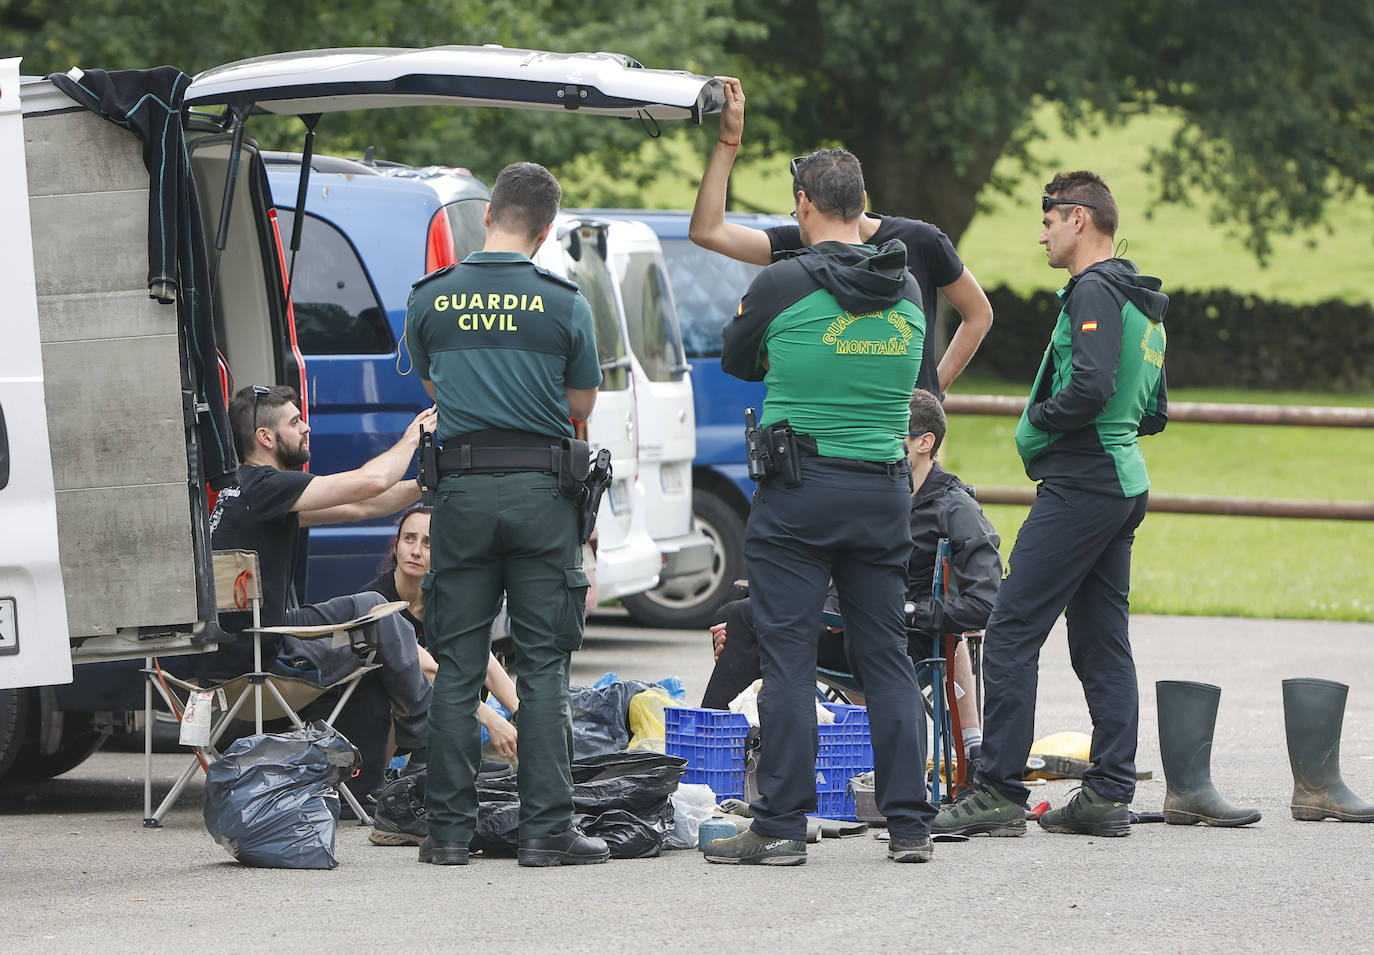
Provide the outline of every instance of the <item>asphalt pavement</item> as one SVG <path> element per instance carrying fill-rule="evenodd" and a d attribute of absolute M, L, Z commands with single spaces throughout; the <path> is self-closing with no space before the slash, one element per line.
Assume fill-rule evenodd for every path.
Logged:
<path fill-rule="evenodd" d="M 1223 687 L 1212 765 L 1216 785 L 1233 803 L 1262 809 L 1262 822 L 1238 831 L 1139 824 L 1125 840 L 1053 835 L 1034 827 L 1025 837 L 939 845 L 930 865 L 895 865 L 870 835 L 812 845 L 806 865 L 788 869 L 707 865 L 695 850 L 592 867 L 521 870 L 512 859 L 480 859 L 461 869 L 418 865 L 413 848 L 375 848 L 354 824 L 342 825 L 336 842 L 340 867 L 329 871 L 256 870 L 242 867 L 208 837 L 199 813 L 203 786 L 194 782 L 160 831 L 142 828 L 142 755 L 102 752 L 67 776 L 33 787 L 0 788 L 0 950 L 21 952 L 288 951 L 320 946 L 337 951 L 703 952 L 897 950 L 1267 951 L 1294 948 L 1343 952 L 1374 949 L 1374 908 L 1370 907 L 1374 825 L 1294 822 L 1287 811 L 1290 786 L 1279 681 L 1290 676 L 1321 676 L 1351 685 L 1340 756 L 1346 780 L 1357 793 L 1374 800 L 1374 624 L 1137 616 L 1131 621 L 1141 685 L 1140 769 L 1154 774 L 1138 788 L 1135 809 L 1159 810 L 1165 793 L 1157 740 L 1154 680 L 1191 678 Z M 686 682 L 689 703 L 698 702 L 712 663 L 705 633 L 639 629 L 615 615 L 595 618 L 574 667 L 574 682 L 590 683 L 606 671 L 649 681 L 676 675 Z M 1067 656 L 1061 622 L 1042 658 L 1036 737 L 1064 730 L 1090 731 L 1089 718 Z M 156 757 L 157 788 L 163 792 L 184 763 L 180 756 Z M 1053 781 L 1033 790 L 1033 799 L 1062 804 L 1073 784 Z"/>

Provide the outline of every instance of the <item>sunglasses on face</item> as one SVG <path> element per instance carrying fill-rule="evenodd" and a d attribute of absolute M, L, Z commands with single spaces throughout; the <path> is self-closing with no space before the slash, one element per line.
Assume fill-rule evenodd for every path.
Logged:
<path fill-rule="evenodd" d="M 1052 207 L 1060 205 L 1076 205 L 1096 210 L 1097 206 L 1090 203 L 1069 199 L 1055 198 L 1047 195 L 1042 197 L 1042 213 L 1048 212 Z"/>
<path fill-rule="evenodd" d="M 259 398 L 267 395 L 271 391 L 268 387 L 260 385 L 253 385 L 253 405 L 252 422 L 253 432 L 256 432 L 258 425 L 258 408 Z"/>

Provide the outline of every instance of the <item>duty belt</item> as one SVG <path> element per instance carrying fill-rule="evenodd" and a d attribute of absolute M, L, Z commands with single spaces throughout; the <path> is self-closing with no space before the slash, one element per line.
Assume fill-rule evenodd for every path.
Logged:
<path fill-rule="evenodd" d="M 436 454 L 439 476 L 470 473 L 481 474 L 513 472 L 539 472 L 557 474 L 559 470 L 559 447 L 555 444 L 542 447 L 489 447 L 464 444 L 457 447 L 441 450 Z"/>

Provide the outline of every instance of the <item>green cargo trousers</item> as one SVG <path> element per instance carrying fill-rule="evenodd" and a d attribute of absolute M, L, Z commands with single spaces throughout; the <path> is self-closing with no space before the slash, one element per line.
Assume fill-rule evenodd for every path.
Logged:
<path fill-rule="evenodd" d="M 521 839 L 546 837 L 570 828 L 573 805 L 570 767 L 572 744 L 568 691 L 571 652 L 580 647 L 584 634 L 587 576 L 583 568 L 575 504 L 559 494 L 555 475 L 531 472 L 444 476 L 438 488 L 431 530 L 431 572 L 426 583 L 424 609 L 428 646 L 440 664 L 430 709 L 427 809 L 429 831 L 436 840 L 469 843 L 475 831 L 478 805 L 475 782 L 480 759 L 480 725 L 476 714 L 490 650 L 490 628 L 503 592 L 507 595 L 517 670 Z"/>

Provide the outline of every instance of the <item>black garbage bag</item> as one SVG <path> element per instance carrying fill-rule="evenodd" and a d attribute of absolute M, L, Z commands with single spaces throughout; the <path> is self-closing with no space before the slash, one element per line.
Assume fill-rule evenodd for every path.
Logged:
<path fill-rule="evenodd" d="M 476 829 L 468 847 L 472 851 L 481 851 L 489 855 L 514 855 L 518 847 L 518 838 L 520 803 L 515 793 L 489 791 L 480 786 L 478 792 L 479 802 Z"/>
<path fill-rule="evenodd" d="M 588 834 L 606 839 L 613 858 L 641 858 L 658 855 L 674 822 L 670 798 L 686 769 L 686 759 L 647 751 L 625 751 L 578 759 L 572 763 L 574 823 Z M 513 854 L 518 847 L 520 807 L 516 777 L 478 780 L 478 820 L 469 849 L 494 854 Z M 392 787 L 388 787 L 379 797 L 379 815 L 389 802 L 384 796 Z M 412 828 L 417 822 L 413 812 L 407 820 Z"/>
<path fill-rule="evenodd" d="M 569 688 L 569 702 L 572 720 L 574 755 L 575 759 L 624 750 L 629 742 L 628 710 L 630 701 L 633 696 L 649 688 L 649 684 L 638 681 L 617 681 L 601 687 L 574 686 Z"/>
<path fill-rule="evenodd" d="M 221 758 L 210 765 L 207 776 L 204 818 L 209 834 L 239 862 L 253 866 L 306 869 L 332 869 L 338 865 L 334 850 L 339 801 L 337 785 L 351 774 L 361 759 L 356 748 L 341 734 L 321 720 L 288 733 L 245 736 L 233 743 Z"/>
<path fill-rule="evenodd" d="M 667 834 L 673 827 L 673 810 L 670 802 L 665 798 L 657 807 L 635 812 L 619 809 L 609 810 L 598 815 L 575 813 L 572 822 L 588 835 L 606 840 L 611 858 L 622 859 L 657 857 L 662 853 Z"/>

